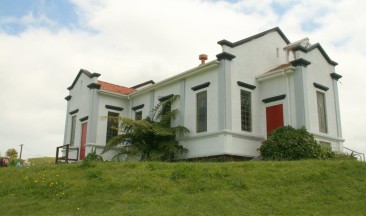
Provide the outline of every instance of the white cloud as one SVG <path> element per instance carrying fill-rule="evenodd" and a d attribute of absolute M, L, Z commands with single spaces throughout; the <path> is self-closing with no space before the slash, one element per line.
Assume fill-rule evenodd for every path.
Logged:
<path fill-rule="evenodd" d="M 366 121 L 362 114 L 366 104 L 359 100 L 366 76 L 363 72 L 360 65 L 365 58 L 365 27 L 361 24 L 364 16 L 361 10 L 363 2 L 353 1 L 292 1 L 288 0 L 262 1 L 240 1 L 234 4 L 221 1 L 178 0 L 174 1 L 164 0 L 147 1 L 141 0 L 107 1 L 72 0 L 76 6 L 82 27 L 78 29 L 67 28 L 55 30 L 49 28 L 53 21 L 41 16 L 36 18 L 28 14 L 28 18 L 23 17 L 23 22 L 29 26 L 26 31 L 18 35 L 10 35 L 0 32 L 0 56 L 1 74 L 0 85 L 2 89 L 0 96 L 3 102 L 0 117 L 0 151 L 3 155 L 8 148 L 24 143 L 24 157 L 48 155 L 54 156 L 55 147 L 62 144 L 66 107 L 66 102 L 63 98 L 68 94 L 67 88 L 72 82 L 80 68 L 103 74 L 99 79 L 119 84 L 129 86 L 151 79 L 158 81 L 189 69 L 199 64 L 198 55 L 206 52 L 211 60 L 221 51 L 217 41 L 224 39 L 232 41 L 239 40 L 275 26 L 280 26 L 289 39 L 294 41 L 308 36 L 313 43 L 320 42 L 332 59 L 340 63 L 336 70 L 344 76 L 340 86 L 343 123 L 346 144 L 366 152 L 363 142 L 362 131 Z M 291 9 L 282 14 L 276 14 L 270 6 L 273 2 L 277 4 L 291 5 Z M 307 22 L 318 22 L 320 27 L 310 32 L 304 32 L 300 25 Z M 358 13 L 358 19 L 353 18 L 354 13 Z M 351 123 L 356 119 L 360 120 L 357 124 Z M 38 23 L 44 23 L 42 28 Z"/>

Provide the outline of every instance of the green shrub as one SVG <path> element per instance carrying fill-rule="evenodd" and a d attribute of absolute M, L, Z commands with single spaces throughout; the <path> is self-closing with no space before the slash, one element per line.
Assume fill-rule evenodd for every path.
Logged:
<path fill-rule="evenodd" d="M 326 159 L 335 158 L 336 154 L 334 151 L 332 151 L 331 147 L 327 146 L 321 146 L 320 151 L 319 158 L 324 159 Z"/>
<path fill-rule="evenodd" d="M 349 154 L 345 153 L 337 152 L 338 153 L 334 153 L 334 157 L 333 158 L 337 160 L 357 160 L 357 158 L 352 154 L 354 153 Z"/>
<path fill-rule="evenodd" d="M 98 155 L 96 152 L 96 148 L 92 149 L 92 152 L 88 154 L 84 160 L 89 161 L 103 161 L 103 160 L 102 156 Z"/>
<path fill-rule="evenodd" d="M 279 128 L 269 134 L 268 138 L 262 144 L 258 150 L 264 160 L 295 160 L 317 158 L 322 158 L 322 156 L 326 157 L 329 153 L 327 149 L 322 150 L 321 147 L 314 138 L 314 136 L 308 132 L 305 128 L 297 129 L 290 126 L 286 126 Z"/>
<path fill-rule="evenodd" d="M 6 156 L 11 157 L 17 158 L 18 157 L 18 153 L 17 150 L 16 150 L 13 148 L 9 149 L 6 151 Z"/>

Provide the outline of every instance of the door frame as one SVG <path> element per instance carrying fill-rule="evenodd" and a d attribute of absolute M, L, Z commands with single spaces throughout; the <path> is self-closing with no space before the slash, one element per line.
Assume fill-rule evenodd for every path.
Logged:
<path fill-rule="evenodd" d="M 81 132 L 80 149 L 79 158 L 80 160 L 84 160 L 85 156 L 86 147 L 87 131 L 87 124 L 88 126 L 87 122 L 83 122 L 81 125 Z"/>

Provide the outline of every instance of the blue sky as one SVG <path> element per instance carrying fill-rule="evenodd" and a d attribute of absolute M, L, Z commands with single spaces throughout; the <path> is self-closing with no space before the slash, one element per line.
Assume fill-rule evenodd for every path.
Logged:
<path fill-rule="evenodd" d="M 64 0 L 1 0 L 0 3 L 0 22 L 0 29 L 5 32 L 11 34 L 18 34 L 22 32 L 30 26 L 47 27 L 53 29 L 61 28 L 62 27 L 77 28 L 79 24 L 75 5 L 68 1 Z M 53 22 L 49 23 L 45 21 L 38 23 L 27 23 L 21 22 L 20 18 L 32 14 L 35 19 L 39 19 L 41 17 L 46 17 Z"/>
<path fill-rule="evenodd" d="M 57 30 L 61 28 L 83 28 L 79 21 L 77 12 L 78 8 L 74 3 L 66 0 L 0 0 L 0 30 L 10 34 L 18 34 L 30 27 L 45 27 L 53 30 Z M 272 11 L 281 17 L 298 1 L 294 0 L 290 3 L 288 2 L 272 1 L 269 5 Z M 313 31 L 318 25 L 315 21 L 311 21 L 303 24 L 303 31 Z M 243 7 L 241 12 L 249 14 L 260 12 L 252 7 Z M 30 22 L 24 21 L 24 17 L 31 16 L 38 21 Z M 225 0 L 225 2 L 232 4 L 238 4 L 239 0 Z M 220 2 L 217 0 L 209 0 L 209 2 Z"/>
<path fill-rule="evenodd" d="M 222 50 L 216 43 L 223 38 L 234 42 L 274 27 L 279 26 L 291 42 L 308 37 L 313 44 L 320 43 L 330 57 L 339 63 L 335 71 L 343 76 L 339 86 L 340 94 L 342 123 L 347 146 L 365 152 L 366 104 L 363 93 L 366 85 L 366 74 L 361 66 L 366 58 L 366 26 L 364 26 L 366 1 L 352 0 L 260 0 L 232 0 L 228 1 L 210 0 L 97 0 L 0 0 L 0 47 L 1 85 L 0 97 L 3 102 L 0 114 L 0 154 L 4 154 L 6 149 L 24 144 L 23 152 L 25 157 L 54 156 L 55 148 L 62 144 L 63 140 L 66 106 L 64 97 L 68 95 L 67 88 L 81 68 L 103 74 L 99 79 L 126 86 L 132 86 L 146 80 L 158 81 L 170 77 L 194 67 L 198 64 L 197 56 L 202 53 L 208 54 L 210 61 Z"/>

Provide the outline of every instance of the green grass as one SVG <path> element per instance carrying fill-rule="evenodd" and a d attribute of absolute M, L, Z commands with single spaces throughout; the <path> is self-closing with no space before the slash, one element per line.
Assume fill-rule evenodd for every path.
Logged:
<path fill-rule="evenodd" d="M 295 162 L 239 162 L 217 163 L 157 163 L 153 162 L 115 163 L 110 162 L 94 164 L 87 166 L 81 164 L 37 165 L 21 168 L 9 167 L 0 169 L 0 215 L 364 215 L 366 211 L 366 163 L 354 161 L 297 161 Z"/>

